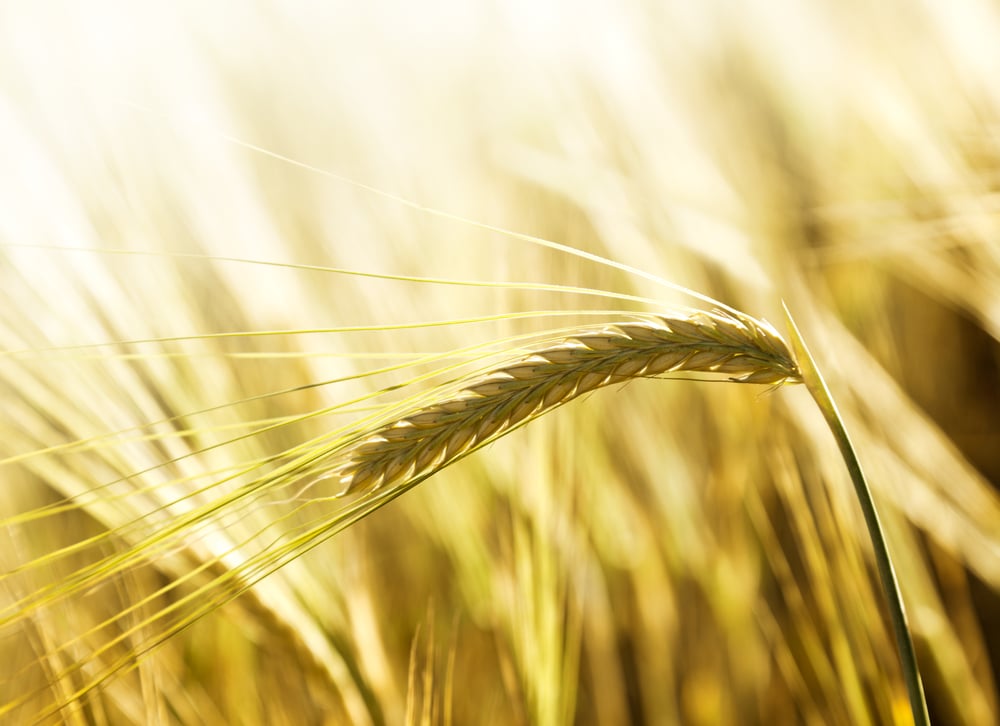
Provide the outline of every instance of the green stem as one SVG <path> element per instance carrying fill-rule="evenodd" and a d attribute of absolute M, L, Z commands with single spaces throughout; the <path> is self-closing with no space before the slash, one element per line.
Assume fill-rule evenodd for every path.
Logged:
<path fill-rule="evenodd" d="M 867 527 L 873 547 L 878 573 L 887 599 L 889 612 L 896 640 L 915 725 L 929 726 L 930 722 L 923 687 L 920 676 L 914 647 L 897 578 L 890 557 L 885 537 L 871 492 L 839 412 L 827 386 L 804 342 L 786 305 L 785 311 L 791 330 L 791 341 L 804 383 L 823 415 L 835 438 L 850 475 Z"/>

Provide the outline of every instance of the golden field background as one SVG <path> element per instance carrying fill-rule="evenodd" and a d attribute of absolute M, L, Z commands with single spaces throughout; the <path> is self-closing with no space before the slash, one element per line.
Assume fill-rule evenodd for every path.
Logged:
<path fill-rule="evenodd" d="M 873 485 L 898 569 L 934 723 L 983 725 L 998 722 L 996 660 L 1000 651 L 1000 97 L 1000 10 L 985 2 L 738 2 L 130 3 L 123 2 L 0 4 L 0 723 L 101 724 L 602 724 L 909 723 L 909 711 L 861 517 L 835 446 L 805 390 L 646 380 L 589 395 L 467 458 L 355 523 L 331 481 L 284 479 L 248 501 L 231 498 L 242 483 L 277 472 L 288 456 L 448 377 L 439 367 L 473 361 L 472 345 L 500 358 L 516 336 L 692 303 L 655 279 L 686 285 L 783 328 L 782 299 L 798 320 L 839 402 Z M 617 268 L 501 232 L 541 237 L 620 263 Z M 585 295 L 556 285 L 634 297 Z"/>

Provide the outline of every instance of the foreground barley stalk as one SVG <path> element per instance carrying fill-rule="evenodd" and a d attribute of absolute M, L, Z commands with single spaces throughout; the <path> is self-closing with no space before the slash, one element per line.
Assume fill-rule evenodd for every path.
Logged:
<path fill-rule="evenodd" d="M 614 383 L 676 371 L 691 371 L 730 374 L 733 382 L 778 384 L 805 381 L 814 399 L 833 430 L 854 483 L 874 548 L 879 573 L 887 599 L 915 723 L 922 726 L 929 723 L 924 695 L 900 592 L 871 494 L 834 403 L 793 322 L 792 329 L 797 355 L 794 359 L 785 343 L 769 324 L 738 312 L 714 312 L 662 318 L 650 323 L 622 323 L 580 333 L 473 379 L 455 396 L 427 405 L 380 427 L 339 454 L 347 461 L 336 470 L 345 495 L 360 490 L 399 485 L 401 489 L 443 468 L 467 452 L 580 395 Z M 804 373 L 799 369 L 796 359 L 803 361 Z"/>

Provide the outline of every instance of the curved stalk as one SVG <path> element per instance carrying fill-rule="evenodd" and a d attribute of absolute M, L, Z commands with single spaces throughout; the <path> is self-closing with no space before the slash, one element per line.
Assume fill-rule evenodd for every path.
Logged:
<path fill-rule="evenodd" d="M 804 342 L 787 306 L 785 311 L 791 332 L 791 343 L 804 383 L 823 415 L 837 443 L 852 480 L 871 540 L 878 572 L 886 598 L 914 720 L 915 726 L 929 726 L 930 720 L 914 647 L 898 582 L 872 494 L 838 409 L 825 382 Z"/>

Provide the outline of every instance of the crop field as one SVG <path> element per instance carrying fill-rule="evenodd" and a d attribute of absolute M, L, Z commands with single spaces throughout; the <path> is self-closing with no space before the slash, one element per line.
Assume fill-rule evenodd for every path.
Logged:
<path fill-rule="evenodd" d="M 0 3 L 0 724 L 704 725 L 913 724 L 912 682 L 870 522 L 816 389 L 821 372 L 866 476 L 894 571 L 932 724 L 982 726 L 1000 723 L 1000 8 L 984 0 L 901 2 L 729 0 L 479 0 L 68 2 Z"/>

